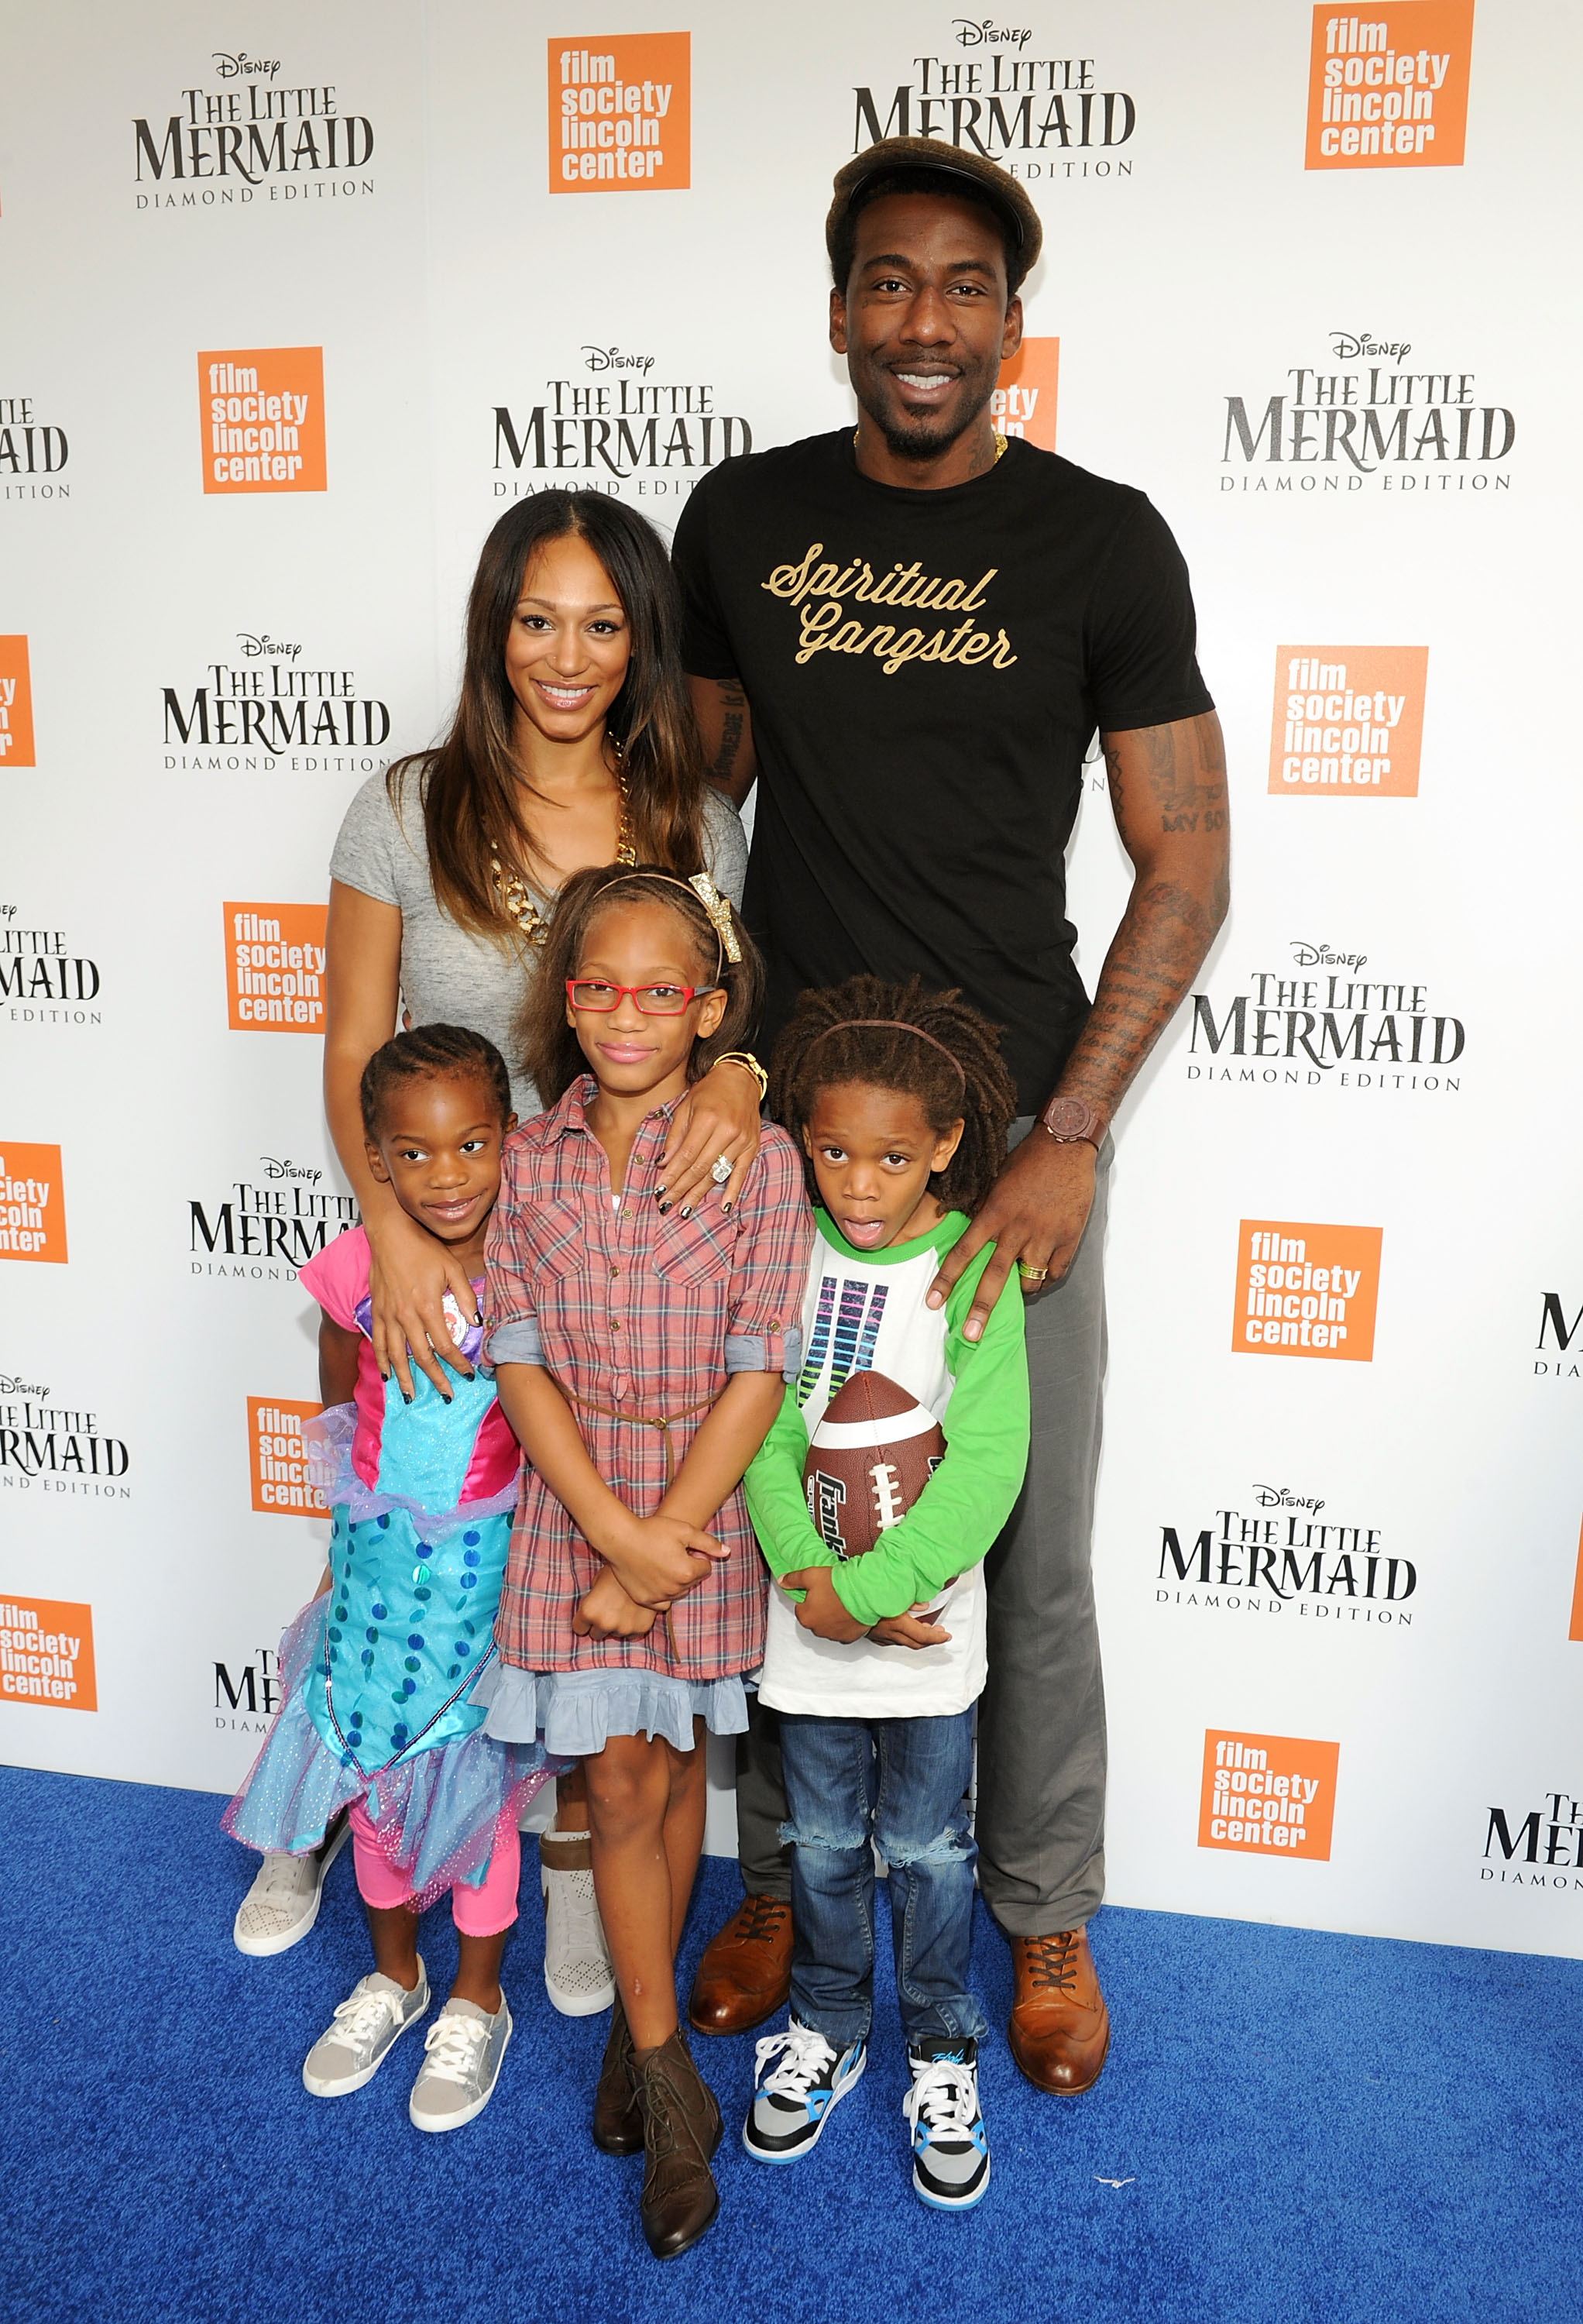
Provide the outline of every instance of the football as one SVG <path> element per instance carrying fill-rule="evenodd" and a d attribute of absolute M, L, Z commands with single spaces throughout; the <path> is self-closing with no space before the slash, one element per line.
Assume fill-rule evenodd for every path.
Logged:
<path fill-rule="evenodd" d="M 940 1425 L 911 1393 L 880 1373 L 861 1370 L 849 1377 L 829 1403 L 811 1438 L 805 1468 L 805 1487 L 811 1521 L 827 1546 L 843 1562 L 873 1550 L 883 1531 L 907 1515 L 947 1449 Z"/>

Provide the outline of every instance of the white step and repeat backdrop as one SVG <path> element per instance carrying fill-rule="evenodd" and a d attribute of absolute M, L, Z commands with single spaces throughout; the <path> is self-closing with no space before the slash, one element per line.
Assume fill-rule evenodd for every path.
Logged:
<path fill-rule="evenodd" d="M 1129 1904 L 1561 1953 L 1583 1953 L 1582 1251 L 1576 1190 L 1576 723 L 1557 706 L 1578 626 L 1574 85 L 1583 25 L 1558 1 L 1390 0 L 1347 15 L 1293 0 L 1033 0 L 1006 22 L 914 5 L 419 6 L 410 0 L 141 9 L 73 0 L 8 14 L 0 148 L 0 1752 L 15 1763 L 228 1792 L 247 1766 L 275 1697 L 272 1645 L 323 1560 L 297 1449 L 315 1395 L 314 1314 L 295 1268 L 352 1218 L 318 1104 L 325 863 L 343 806 L 364 775 L 436 733 L 456 682 L 462 599 L 482 536 L 511 498 L 557 480 L 621 494 L 664 526 L 720 460 L 842 422 L 851 404 L 825 343 L 822 220 L 833 169 L 879 134 L 907 129 L 994 153 L 1027 182 L 1047 229 L 1004 423 L 1150 492 L 1185 546 L 1230 751 L 1238 858 L 1232 920 L 1122 1120 L 1109 1268 L 1113 1346 L 1097 1553 L 1113 1727 L 1112 1896 Z M 1072 849 L 1072 884 L 1091 975 L 1123 901 L 1126 870 L 1096 779 Z"/>

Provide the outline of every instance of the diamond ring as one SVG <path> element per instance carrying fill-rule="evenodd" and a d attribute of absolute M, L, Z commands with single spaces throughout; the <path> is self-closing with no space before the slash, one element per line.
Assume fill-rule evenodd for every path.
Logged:
<path fill-rule="evenodd" d="M 732 1174 L 733 1166 L 728 1156 L 722 1152 L 711 1166 L 710 1177 L 717 1186 L 724 1186 Z"/>

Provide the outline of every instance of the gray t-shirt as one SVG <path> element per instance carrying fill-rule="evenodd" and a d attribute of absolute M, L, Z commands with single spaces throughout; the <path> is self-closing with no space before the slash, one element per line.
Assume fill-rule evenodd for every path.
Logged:
<path fill-rule="evenodd" d="M 538 967 L 537 951 L 474 934 L 440 911 L 432 890 L 417 766 L 403 770 L 398 802 L 391 802 L 383 772 L 368 778 L 349 804 L 329 862 L 331 878 L 401 911 L 400 996 L 413 1025 L 443 1022 L 464 1025 L 494 1041 L 511 1069 L 512 1103 L 524 1120 L 543 1110 L 533 1084 L 516 1066 L 512 1030 L 529 975 Z M 747 842 L 735 807 L 712 788 L 704 798 L 705 867 L 719 888 L 740 907 L 747 859 Z"/>

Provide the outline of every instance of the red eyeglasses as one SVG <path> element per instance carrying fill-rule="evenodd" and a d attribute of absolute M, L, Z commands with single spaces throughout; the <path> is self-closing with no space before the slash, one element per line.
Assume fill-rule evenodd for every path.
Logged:
<path fill-rule="evenodd" d="M 615 984 L 600 980 L 566 979 L 565 988 L 569 1003 L 576 1010 L 604 1014 L 615 1010 L 623 997 L 630 996 L 639 1012 L 647 1016 L 679 1016 L 695 999 L 717 988 L 658 983 L 640 987 Z"/>

